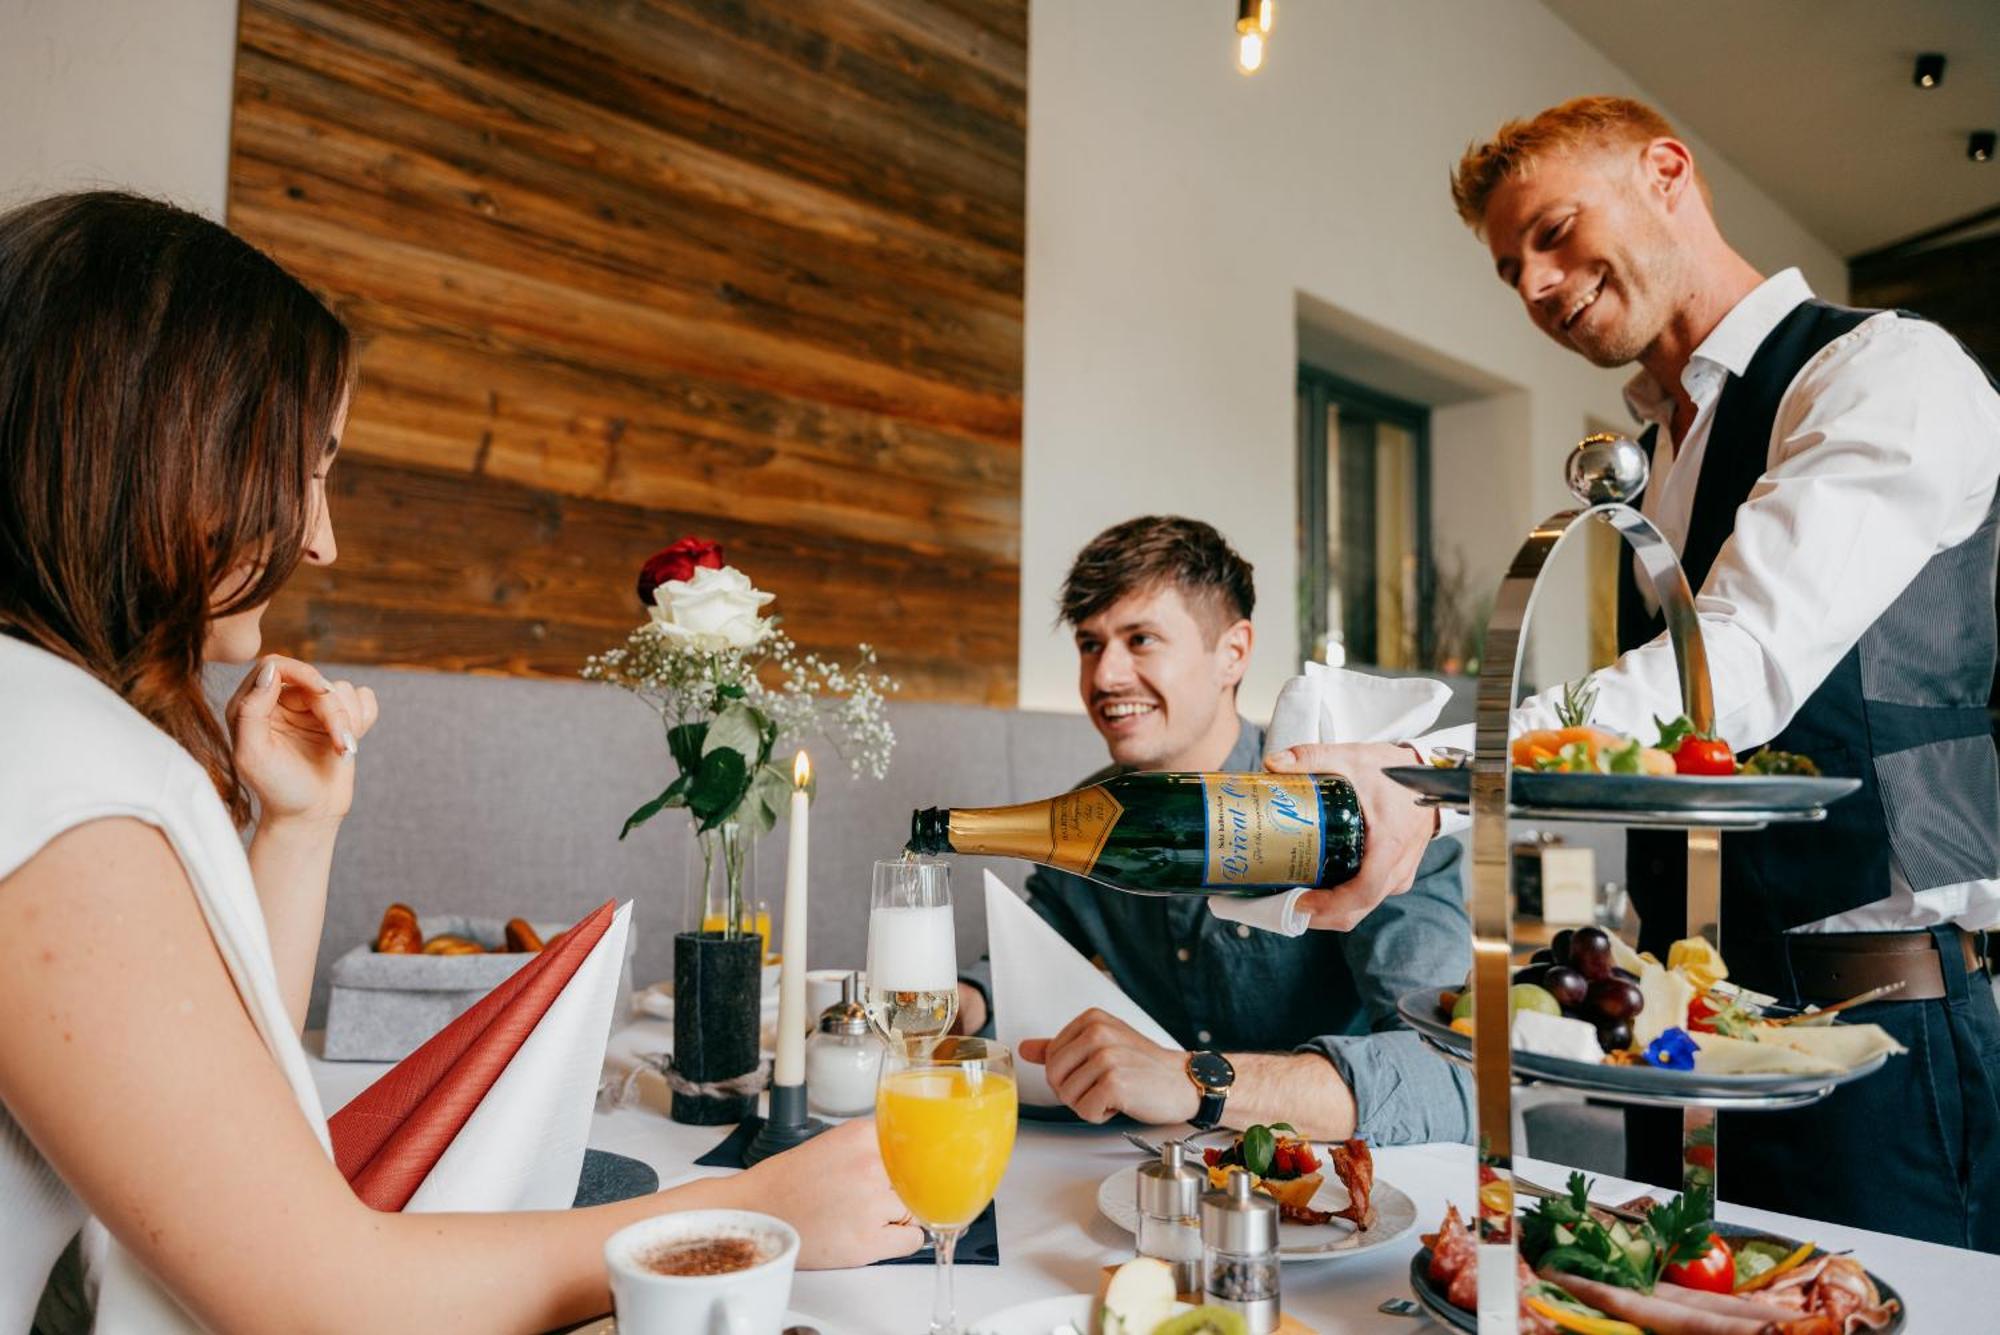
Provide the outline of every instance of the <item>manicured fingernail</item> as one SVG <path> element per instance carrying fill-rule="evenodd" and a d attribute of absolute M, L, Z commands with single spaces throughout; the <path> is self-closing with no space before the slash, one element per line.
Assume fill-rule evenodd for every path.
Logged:
<path fill-rule="evenodd" d="M 262 666 L 259 671 L 256 684 L 258 689 L 268 689 L 276 679 L 276 670 L 275 663 L 267 660 Z"/>
<path fill-rule="evenodd" d="M 358 753 L 358 743 L 351 730 L 343 729 L 341 736 L 343 747 L 343 757 L 352 758 Z"/>

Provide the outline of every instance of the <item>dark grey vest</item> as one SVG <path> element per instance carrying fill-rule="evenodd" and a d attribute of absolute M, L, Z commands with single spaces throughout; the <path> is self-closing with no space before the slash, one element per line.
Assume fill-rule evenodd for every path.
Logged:
<path fill-rule="evenodd" d="M 1812 757 L 1826 774 L 1861 778 L 1862 789 L 1830 807 L 1827 821 L 1722 837 L 1724 948 L 1732 967 L 1775 948 L 1778 932 L 1888 897 L 1892 854 L 1915 890 L 2000 876 L 2000 772 L 1986 706 L 1996 666 L 1995 568 L 2000 549 L 2000 495 L 1972 537 L 1932 558 L 1769 744 Z M 1765 470 L 1778 402 L 1815 353 L 1876 313 L 1809 301 L 1795 308 L 1762 343 L 1742 376 L 1729 378 L 1702 461 L 1682 562 L 1691 586 L 1700 588 L 1734 526 L 1735 513 Z M 1685 902 L 1685 837 L 1635 830 L 1628 838 L 1628 873 L 1646 947 L 1660 951 L 1680 934 Z M 1660 633 L 1661 620 L 1644 609 L 1628 562 L 1621 565 L 1619 624 L 1621 652 Z"/>

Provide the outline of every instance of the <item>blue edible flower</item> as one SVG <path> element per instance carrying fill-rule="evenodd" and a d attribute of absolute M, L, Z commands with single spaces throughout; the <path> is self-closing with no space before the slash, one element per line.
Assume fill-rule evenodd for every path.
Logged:
<path fill-rule="evenodd" d="M 1651 1042 L 1644 1051 L 1645 1059 L 1650 1063 L 1663 1068 L 1675 1070 L 1692 1070 L 1698 1045 L 1686 1031 L 1678 1027 L 1670 1027 Z"/>

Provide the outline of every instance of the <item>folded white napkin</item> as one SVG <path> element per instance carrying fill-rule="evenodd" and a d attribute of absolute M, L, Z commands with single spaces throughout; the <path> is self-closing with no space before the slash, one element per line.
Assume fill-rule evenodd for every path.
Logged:
<path fill-rule="evenodd" d="M 1402 742 L 1432 727 L 1451 697 L 1446 684 L 1422 677 L 1391 678 L 1365 674 L 1334 665 L 1310 662 L 1281 689 L 1266 736 L 1267 753 L 1307 743 Z M 1255 899 L 1215 896 L 1208 900 L 1214 917 L 1286 936 L 1297 936 L 1307 930 L 1307 916 L 1296 907 L 1307 888 L 1296 888 L 1284 894 Z"/>
<path fill-rule="evenodd" d="M 996 1039 L 1016 1049 L 1023 1038 L 1052 1038 L 1083 1011 L 1095 1007 L 1119 1018 L 1153 1042 L 1177 1050 L 1180 1046 L 1154 1019 L 1079 952 L 990 870 L 983 876 Z M 1017 1059 L 1015 1064 L 1018 1098 L 1028 1105 L 1047 1107 L 1061 1106 L 1040 1065 Z"/>

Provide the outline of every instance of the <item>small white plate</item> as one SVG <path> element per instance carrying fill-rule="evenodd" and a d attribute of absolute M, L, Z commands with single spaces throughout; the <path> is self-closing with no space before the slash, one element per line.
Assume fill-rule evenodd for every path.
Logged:
<path fill-rule="evenodd" d="M 823 1319 L 788 1310 L 783 1317 L 783 1326 L 787 1328 L 794 1326 L 816 1327 L 823 1335 L 843 1335 L 842 1329 Z M 614 1317 L 608 1316 L 586 1326 L 573 1329 L 566 1335 L 616 1335 L 618 1328 Z"/>
<path fill-rule="evenodd" d="M 1043 1299 L 1016 1305 L 971 1322 L 968 1328 L 970 1335 L 1068 1335 L 1072 1331 L 1077 1335 L 1087 1335 L 1095 1299 L 1091 1296 L 1078 1294 Z M 1172 1315 L 1192 1310 L 1187 1304 L 1176 1303 Z"/>
<path fill-rule="evenodd" d="M 1401 1239 L 1415 1228 L 1418 1214 L 1414 1202 L 1404 1193 L 1378 1176 L 1373 1183 L 1371 1199 L 1378 1214 L 1376 1225 L 1365 1232 L 1357 1231 L 1348 1221 L 1336 1219 L 1322 1226 L 1280 1221 L 1278 1258 L 1285 1263 L 1335 1259 L 1368 1253 Z M 1100 1213 L 1116 1226 L 1137 1235 L 1136 1175 L 1139 1165 L 1135 1163 L 1110 1174 L 1101 1184 L 1096 1199 Z M 1337 1210 L 1349 1205 L 1349 1193 L 1329 1170 L 1310 1205 L 1317 1210 Z M 1331 1165 L 1330 1147 L 1315 1143 L 1315 1152 L 1324 1164 Z"/>

